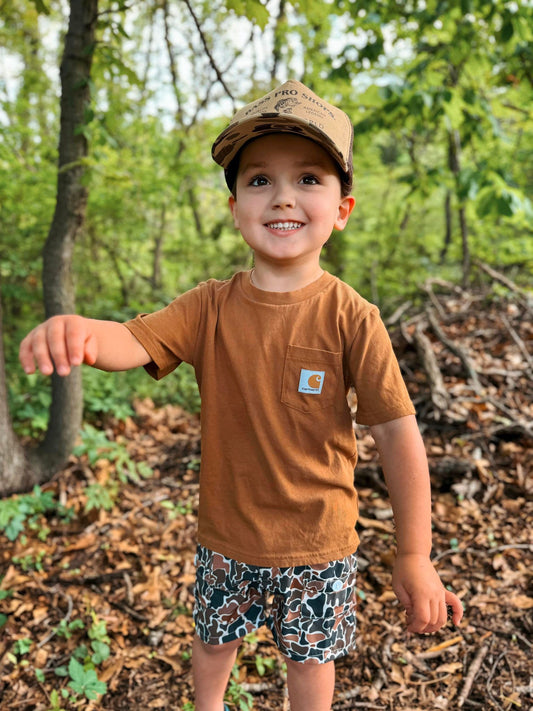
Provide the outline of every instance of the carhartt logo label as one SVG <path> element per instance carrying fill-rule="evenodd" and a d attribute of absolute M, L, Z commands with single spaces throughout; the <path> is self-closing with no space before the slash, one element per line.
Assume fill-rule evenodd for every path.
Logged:
<path fill-rule="evenodd" d="M 316 371 L 304 369 L 301 369 L 298 392 L 309 394 L 320 394 L 324 383 L 325 371 Z"/>

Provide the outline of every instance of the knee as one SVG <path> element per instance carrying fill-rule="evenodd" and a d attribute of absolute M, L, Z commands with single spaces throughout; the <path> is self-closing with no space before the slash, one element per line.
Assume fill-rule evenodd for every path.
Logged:
<path fill-rule="evenodd" d="M 218 656 L 222 656 L 230 654 L 236 651 L 240 645 L 242 640 L 238 639 L 233 641 L 221 644 L 209 644 L 204 642 L 196 635 L 194 640 L 197 647 L 198 647 L 207 655 L 215 657 Z"/>
<path fill-rule="evenodd" d="M 316 670 L 318 666 L 316 662 L 310 661 L 296 661 L 288 657 L 284 656 L 284 660 L 286 663 L 288 671 L 293 673 L 300 674 L 305 674 L 314 668 Z"/>
<path fill-rule="evenodd" d="M 287 673 L 296 677 L 304 677 L 308 675 L 313 676 L 322 673 L 334 673 L 334 662 L 332 661 L 320 663 L 315 660 L 301 661 L 296 661 L 289 658 L 284 655 L 284 660 L 287 666 Z"/>

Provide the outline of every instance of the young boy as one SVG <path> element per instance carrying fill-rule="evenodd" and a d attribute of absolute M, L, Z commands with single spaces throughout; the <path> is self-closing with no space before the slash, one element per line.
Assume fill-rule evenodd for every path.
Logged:
<path fill-rule="evenodd" d="M 226 684 L 242 637 L 266 621 L 287 661 L 287 677 L 292 711 L 325 711 L 331 707 L 334 685 L 334 660 L 354 648 L 357 494 L 354 485 L 356 445 L 346 394 L 350 386 L 356 389 L 358 422 L 369 425 L 378 448 L 393 507 L 396 527 L 397 555 L 393 573 L 393 588 L 407 615 L 407 630 L 430 634 L 445 625 L 449 604 L 455 625 L 463 617 L 460 599 L 444 588 L 430 560 L 431 540 L 430 486 L 426 456 L 411 403 L 378 310 L 341 281 L 321 269 L 319 256 L 333 229 L 343 230 L 352 210 L 352 124 L 345 113 L 321 99 L 299 82 L 290 81 L 239 111 L 213 146 L 213 159 L 223 167 L 230 192 L 229 205 L 235 226 L 254 253 L 254 268 L 225 281 L 210 280 L 184 294 L 157 313 L 139 316 L 126 324 L 93 320 L 72 315 L 53 317 L 33 330 L 21 343 L 20 358 L 25 371 L 57 372 L 62 376 L 83 362 L 108 371 L 144 366 L 153 377 L 162 378 L 185 360 L 194 366 L 202 398 L 202 447 L 193 664 L 196 711 L 221 711 Z"/>

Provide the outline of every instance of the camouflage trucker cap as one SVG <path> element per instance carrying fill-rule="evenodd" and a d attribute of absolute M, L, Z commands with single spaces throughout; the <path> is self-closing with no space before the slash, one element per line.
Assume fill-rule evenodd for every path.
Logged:
<path fill-rule="evenodd" d="M 236 113 L 228 126 L 216 139 L 212 148 L 212 156 L 215 162 L 224 167 L 226 182 L 232 190 L 238 165 L 233 162 L 246 143 L 263 135 L 282 132 L 309 138 L 319 144 L 328 152 L 338 165 L 344 185 L 351 191 L 353 176 L 352 150 L 353 142 L 353 125 L 345 112 L 320 98 L 303 84 L 295 80 L 290 80 L 258 99 L 245 106 Z"/>

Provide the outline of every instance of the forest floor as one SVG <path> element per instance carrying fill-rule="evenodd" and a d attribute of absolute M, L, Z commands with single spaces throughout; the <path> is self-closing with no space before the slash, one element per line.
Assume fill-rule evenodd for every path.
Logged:
<path fill-rule="evenodd" d="M 433 488 L 434 562 L 444 582 L 458 592 L 465 609 L 464 621 L 457 629 L 450 624 L 433 636 L 407 636 L 402 613 L 392 592 L 393 522 L 371 436 L 366 428 L 357 428 L 360 456 L 355 478 L 361 501 L 358 612 L 358 651 L 338 662 L 334 711 L 354 709 L 533 709 L 532 631 L 533 627 L 531 496 L 533 399 L 531 346 L 533 339 L 530 308 L 518 293 L 497 301 L 455 289 L 444 295 L 428 290 L 430 309 L 411 316 L 405 312 L 393 338 L 419 418 L 429 457 Z M 44 488 L 77 514 L 70 522 L 53 511 L 34 518 L 34 524 L 12 541 L 0 534 L 0 616 L 0 710 L 94 709 L 192 709 L 191 670 L 192 611 L 200 433 L 199 419 L 171 405 L 157 410 L 150 401 L 137 402 L 135 418 L 103 424 L 109 440 L 123 443 L 132 459 L 150 464 L 153 476 L 117 483 L 117 463 L 103 456 L 90 464 L 87 453 L 73 458 L 67 468 Z M 226 699 L 231 709 L 288 710 L 283 663 L 268 632 L 262 629 L 243 643 Z M 116 497 L 110 509 L 95 508 L 87 512 L 88 486 Z M 99 679 L 107 690 L 93 702 L 88 700 L 96 679 L 70 660 L 88 661 L 91 657 Z"/>

